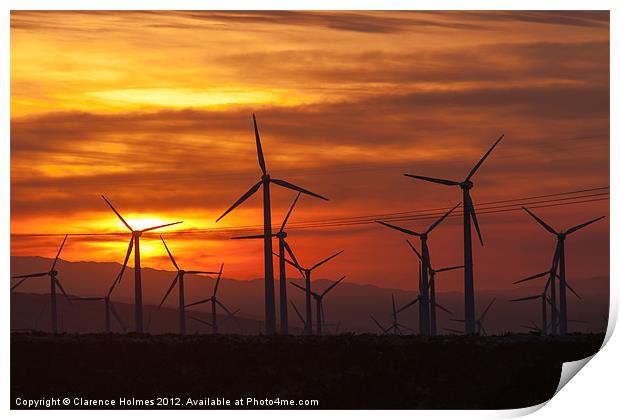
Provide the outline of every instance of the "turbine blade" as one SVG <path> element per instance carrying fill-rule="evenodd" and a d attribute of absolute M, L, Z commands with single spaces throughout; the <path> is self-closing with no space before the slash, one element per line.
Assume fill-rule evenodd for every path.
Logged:
<path fill-rule="evenodd" d="M 467 192 L 465 198 L 466 196 L 466 205 L 469 207 L 470 213 L 471 218 L 473 222 L 480 242 L 482 246 L 484 245 L 480 229 L 475 211 L 474 203 L 473 202 L 469 193 L 470 192 Z"/>
<path fill-rule="evenodd" d="M 216 298 L 215 301 L 216 305 L 220 306 L 229 316 L 234 316 L 232 312 L 224 305 L 218 300 Z"/>
<path fill-rule="evenodd" d="M 237 322 L 238 322 L 238 320 L 235 315 L 241 310 L 239 309 L 236 310 L 230 314 L 223 320 L 222 321 L 220 325 L 221 325 L 225 324 L 228 320 L 233 319 Z"/>
<path fill-rule="evenodd" d="M 193 320 L 209 326 L 210 327 L 214 326 L 209 322 L 193 316 L 190 315 L 187 317 Z"/>
<path fill-rule="evenodd" d="M 321 261 L 310 268 L 310 270 L 314 270 L 316 268 L 322 265 L 341 254 L 345 251 L 343 250 L 340 251 Z"/>
<path fill-rule="evenodd" d="M 281 230 L 278 231 L 283 232 L 286 224 L 298 200 L 301 194 L 299 191 L 296 197 L 288 211 L 284 219 L 280 229 Z"/>
<path fill-rule="evenodd" d="M 305 323 L 305 321 L 302 315 L 292 300 L 290 302 L 294 310 L 298 317 L 301 321 L 304 325 Z"/>
<path fill-rule="evenodd" d="M 426 234 L 428 234 L 452 213 L 455 209 L 461 205 L 460 201 L 459 203 L 452 208 L 443 215 L 438 219 L 427 229 Z"/>
<path fill-rule="evenodd" d="M 13 276 L 10 278 L 15 279 L 23 279 L 33 277 L 40 277 L 45 276 L 51 274 L 48 272 L 41 272 L 43 273 L 38 273 L 25 275 Z"/>
<path fill-rule="evenodd" d="M 513 284 L 517 284 L 535 279 L 542 277 L 550 273 L 549 271 L 547 271 L 540 273 L 536 274 L 515 282 L 513 282 Z"/>
<path fill-rule="evenodd" d="M 301 276 L 305 277 L 304 269 L 299 265 L 291 261 L 284 257 L 285 262 L 289 264 L 298 269 L 298 271 L 303 275 Z M 278 254 L 274 252 L 272 254 L 279 258 L 281 258 L 282 257 Z"/>
<path fill-rule="evenodd" d="M 565 281 L 566 286 L 579 300 L 583 300 L 579 294 L 570 286 L 568 282 Z"/>
<path fill-rule="evenodd" d="M 133 232 L 133 230 L 130 225 L 126 222 L 120 214 L 114 207 L 105 197 L 106 196 L 100 195 L 109 206 L 117 216 L 129 230 Z"/>
<path fill-rule="evenodd" d="M 293 262 L 299 266 L 299 263 L 294 254 L 291 248 L 288 243 L 285 239 L 282 239 L 283 241 L 284 248 L 291 258 Z"/>
<path fill-rule="evenodd" d="M 222 263 L 220 268 L 214 289 L 213 297 L 214 295 L 214 298 L 217 294 L 217 290 L 218 290 L 223 270 L 224 263 Z"/>
<path fill-rule="evenodd" d="M 553 228 L 525 207 L 522 207 L 526 212 L 548 231 L 553 234 L 555 235 L 559 234 Z"/>
<path fill-rule="evenodd" d="M 68 236 L 68 233 L 64 238 L 62 243 L 55 258 L 51 267 L 50 271 L 53 271 L 55 267 L 58 260 L 60 254 L 63 248 L 65 243 Z"/>
<path fill-rule="evenodd" d="M 411 306 L 417 303 L 420 299 L 420 297 L 418 296 L 412 301 L 402 307 L 395 312 L 398 313 L 399 313 Z"/>
<path fill-rule="evenodd" d="M 341 282 L 347 276 L 342 276 L 340 279 L 330 285 L 320 296 L 322 297 L 324 296 Z"/>
<path fill-rule="evenodd" d="M 505 136 L 502 134 L 497 140 L 483 156 L 479 161 L 472 169 L 468 175 L 465 181 L 469 181 L 473 176 L 482 164 L 502 139 Z"/>
<path fill-rule="evenodd" d="M 411 235 L 416 236 L 420 236 L 420 234 L 414 231 L 404 228 L 381 221 L 375 220 L 375 222 L 381 224 L 385 226 L 402 232 Z"/>
<path fill-rule="evenodd" d="M 122 330 L 126 330 L 126 328 L 125 324 L 120 316 L 116 310 L 114 305 L 113 305 L 111 301 L 109 303 L 109 307 L 111 311 L 111 312 L 117 321 L 121 326 Z"/>
<path fill-rule="evenodd" d="M 496 298 L 493 298 L 481 315 L 478 321 L 479 322 L 481 323 L 484 318 L 493 304 L 496 300 Z"/>
<path fill-rule="evenodd" d="M 601 216 L 601 217 L 596 218 L 589 221 L 573 227 L 567 230 L 566 233 L 567 235 L 572 233 L 585 227 L 591 224 L 604 218 L 605 218 L 605 216 Z"/>
<path fill-rule="evenodd" d="M 158 309 L 161 308 L 161 307 L 177 283 L 179 278 L 179 274 L 177 273 L 173 280 L 173 281 L 168 289 L 165 294 L 162 300 L 158 306 Z"/>
<path fill-rule="evenodd" d="M 257 150 L 259 164 L 263 174 L 267 174 L 267 170 L 265 162 L 260 139 L 259 131 L 258 131 L 256 119 L 255 114 L 252 114 L 253 120 L 253 124 L 255 133 L 255 137 Z"/>
<path fill-rule="evenodd" d="M 328 201 L 328 198 L 325 197 L 305 189 L 283 180 L 277 179 L 271 179 L 271 183 L 272 182 L 283 187 L 291 189 L 320 199 Z"/>
<path fill-rule="evenodd" d="M 140 230 L 143 232 L 146 232 L 169 226 L 176 225 L 184 222 L 180 221 L 179 221 L 177 222 L 169 223 L 157 226 L 151 227 L 144 229 Z"/>
<path fill-rule="evenodd" d="M 123 275 L 125 270 L 130 256 L 133 249 L 134 239 L 133 234 L 131 239 L 129 243 L 128 248 L 123 264 L 115 282 L 112 286 L 108 294 L 108 296 L 110 295 L 113 289 L 116 285 L 116 283 L 120 283 L 122 280 Z"/>
<path fill-rule="evenodd" d="M 457 186 L 461 183 L 454 181 L 430 177 L 408 174 L 404 174 L 405 176 L 430 182 L 437 183 L 445 185 L 453 186 Z"/>
<path fill-rule="evenodd" d="M 441 305 L 437 303 L 435 303 L 435 306 L 445 312 L 451 315 L 454 314 L 451 311 Z"/>
<path fill-rule="evenodd" d="M 234 240 L 245 239 L 255 239 L 264 238 L 264 235 L 262 234 L 258 234 L 260 235 L 249 235 L 245 236 L 231 237 L 230 239 Z M 275 236 L 274 234 L 273 236 Z"/>
<path fill-rule="evenodd" d="M 370 317 L 378 327 L 384 334 L 387 334 L 388 332 L 389 331 L 385 329 L 371 314 Z"/>
<path fill-rule="evenodd" d="M 392 313 L 395 314 L 397 313 L 395 301 L 393 293 L 391 296 L 392 309 Z"/>
<path fill-rule="evenodd" d="M 305 292 L 306 290 L 306 288 L 296 283 L 291 282 L 292 285 Z"/>
<path fill-rule="evenodd" d="M 460 266 L 456 266 L 446 267 L 435 270 L 436 273 L 448 271 L 459 269 L 461 269 L 465 267 L 462 265 L 458 265 Z"/>
<path fill-rule="evenodd" d="M 180 270 L 180 269 L 175 260 L 161 234 L 160 237 L 160 238 L 174 266 L 177 270 L 177 271 Z"/>
<path fill-rule="evenodd" d="M 57 278 L 55 278 L 55 282 L 56 284 L 59 288 L 64 296 L 71 305 L 71 300 L 67 294 L 64 288 L 60 282 Z"/>
<path fill-rule="evenodd" d="M 558 242 L 555 249 L 554 254 L 552 261 L 552 265 L 550 270 L 550 274 L 552 274 L 555 278 L 556 274 L 555 274 L 557 271 L 557 267 L 559 263 L 559 242 Z"/>
<path fill-rule="evenodd" d="M 195 302 L 194 302 L 190 304 L 185 305 L 186 308 L 189 307 L 201 304 L 206 303 L 212 300 L 211 296 L 210 298 L 209 298 Z"/>
<path fill-rule="evenodd" d="M 220 220 L 235 208 L 255 193 L 259 188 L 262 183 L 262 181 L 260 181 L 254 185 L 240 198 L 216 220 L 216 223 Z"/>
<path fill-rule="evenodd" d="M 541 295 L 536 295 L 534 296 L 530 296 L 519 298 L 517 298 L 509 300 L 511 302 L 515 302 L 533 300 L 542 298 L 541 297 Z"/>
<path fill-rule="evenodd" d="M 22 284 L 22 283 L 30 277 L 26 276 L 22 278 L 21 279 L 21 280 L 17 282 L 14 286 L 11 287 L 10 291 L 12 291 Z"/>
<path fill-rule="evenodd" d="M 410 247 L 415 253 L 418 257 L 421 262 L 423 259 L 422 255 L 419 252 L 412 243 L 408 240 L 406 240 L 406 241 Z"/>

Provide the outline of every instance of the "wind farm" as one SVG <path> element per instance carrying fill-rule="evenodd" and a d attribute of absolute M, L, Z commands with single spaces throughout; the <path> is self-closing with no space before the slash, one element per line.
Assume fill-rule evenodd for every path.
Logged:
<path fill-rule="evenodd" d="M 176 285 L 178 287 L 179 307 L 179 334 L 186 334 L 186 321 L 185 308 L 192 305 L 185 305 L 185 296 L 184 279 L 186 274 L 193 275 L 218 274 L 218 278 L 216 284 L 214 293 L 212 297 L 213 304 L 217 303 L 216 296 L 217 288 L 223 267 L 223 263 L 219 272 L 201 271 L 197 271 L 193 270 L 189 271 L 184 270 L 179 267 L 162 236 L 160 234 L 160 238 L 168 254 L 173 265 L 177 271 L 177 273 L 166 293 L 160 302 L 159 307 L 163 305 L 167 298 Z M 217 330 L 215 319 L 215 309 L 213 314 L 213 325 L 215 330 Z"/>
<path fill-rule="evenodd" d="M 223 303 L 218 293 L 222 279 L 224 264 L 222 263 L 218 271 L 184 270 L 179 264 L 162 234 L 158 236 L 165 252 L 163 256 L 168 259 L 174 269 L 174 276 L 156 307 L 147 306 L 148 319 L 145 326 L 143 322 L 143 304 L 142 269 L 140 259 L 140 239 L 143 234 L 162 228 L 176 225 L 180 222 L 158 224 L 135 230 L 106 198 L 102 196 L 124 226 L 130 230 L 131 238 L 123 261 L 112 284 L 103 296 L 84 296 L 67 294 L 57 277 L 56 265 L 69 235 L 65 235 L 62 243 L 48 271 L 12 276 L 17 282 L 10 288 L 13 291 L 31 277 L 50 276 L 50 314 L 51 336 L 61 340 L 67 340 L 62 337 L 83 337 L 88 342 L 98 336 L 74 328 L 74 333 L 69 333 L 73 320 L 77 315 L 73 312 L 68 312 L 63 306 L 60 325 L 56 300 L 56 287 L 59 287 L 69 302 L 79 302 L 78 311 L 86 310 L 83 305 L 104 303 L 104 330 L 108 343 L 119 343 L 117 336 L 122 335 L 129 337 L 129 327 L 111 299 L 112 295 L 118 288 L 126 271 L 131 253 L 134 252 L 134 287 L 133 292 L 134 328 L 135 334 L 152 337 L 150 341 L 152 346 L 161 346 L 165 337 L 176 336 L 192 339 L 184 344 L 185 348 L 193 348 L 197 345 L 209 347 L 207 354 L 232 345 L 230 341 L 219 337 L 248 337 L 241 341 L 251 349 L 256 349 L 258 345 L 254 338 L 269 337 L 274 340 L 272 345 L 277 347 L 276 358 L 260 356 L 271 368 L 281 368 L 286 365 L 286 354 L 293 350 L 301 356 L 315 346 L 324 345 L 336 349 L 340 348 L 337 339 L 343 343 L 354 343 L 358 351 L 366 352 L 365 348 L 368 344 L 368 335 L 373 338 L 373 344 L 389 351 L 392 357 L 397 357 L 400 352 L 391 341 L 396 337 L 409 340 L 406 345 L 418 354 L 425 351 L 422 346 L 434 346 L 437 350 L 470 345 L 471 341 L 457 341 L 475 339 L 475 342 L 492 344 L 483 340 L 501 339 L 504 343 L 508 334 L 510 346 L 522 345 L 523 334 L 507 330 L 501 335 L 490 333 L 488 327 L 488 316 L 492 307 L 498 300 L 498 296 L 491 296 L 489 301 L 473 322 L 474 326 L 473 331 L 469 327 L 467 315 L 472 313 L 467 307 L 473 299 L 467 298 L 468 292 L 474 292 L 470 288 L 472 278 L 466 274 L 462 296 L 466 296 L 464 308 L 465 318 L 450 318 L 450 321 L 463 325 L 463 329 L 450 325 L 438 325 L 437 309 L 452 317 L 454 312 L 438 302 L 446 292 L 438 292 L 437 283 L 438 276 L 466 268 L 473 262 L 471 252 L 466 250 L 462 265 L 447 265 L 437 269 L 432 261 L 443 259 L 438 249 L 434 251 L 432 260 L 428 242 L 430 234 L 441 224 L 450 220 L 461 203 L 452 206 L 440 212 L 425 231 L 419 232 L 393 223 L 391 218 L 387 221 L 377 220 L 373 223 L 413 236 L 420 238 L 421 253 L 408 238 L 406 242 L 408 250 L 413 253 L 418 264 L 417 289 L 415 298 L 399 308 L 393 291 L 390 296 L 389 322 L 379 321 L 374 313 L 368 315 L 374 329 L 360 333 L 356 327 L 348 330 L 346 326 L 341 330 L 342 321 L 332 314 L 340 312 L 331 310 L 333 320 L 339 326 L 336 334 L 327 334 L 328 324 L 326 320 L 324 300 L 329 293 L 342 283 L 346 276 L 341 276 L 338 280 L 330 282 L 320 293 L 312 274 L 315 270 L 334 260 L 334 264 L 339 266 L 337 258 L 346 250 L 341 250 L 321 259 L 313 265 L 302 265 L 289 243 L 288 232 L 289 228 L 288 221 L 302 194 L 318 196 L 295 186 L 289 188 L 298 191 L 278 229 L 274 231 L 271 225 L 271 199 L 269 189 L 269 183 L 288 186 L 286 181 L 277 182 L 270 177 L 266 169 L 256 120 L 253 115 L 253 122 L 259 165 L 263 174 L 260 181 L 256 184 L 240 199 L 227 210 L 218 220 L 242 203 L 262 186 L 263 190 L 263 211 L 264 221 L 262 234 L 250 234 L 231 236 L 231 239 L 263 239 L 264 255 L 268 251 L 279 260 L 279 283 L 278 293 L 280 309 L 279 327 L 276 318 L 276 291 L 274 287 L 272 259 L 264 259 L 265 267 L 264 278 L 260 279 L 265 296 L 263 308 L 264 317 L 258 319 L 258 330 L 252 328 L 247 320 L 242 320 L 248 303 L 239 305 L 237 309 L 233 310 Z M 528 340 L 536 344 L 542 338 L 556 340 L 567 335 L 566 325 L 569 321 L 566 307 L 566 289 L 570 290 L 578 299 L 582 297 L 566 282 L 564 239 L 569 235 L 603 218 L 601 216 L 561 232 L 555 230 L 528 209 L 523 207 L 534 219 L 548 231 L 557 236 L 557 244 L 549 270 L 514 282 L 516 284 L 528 283 L 539 278 L 547 277 L 543 292 L 522 297 L 505 296 L 504 300 L 510 306 L 515 302 L 540 301 L 540 325 L 533 321 L 525 325 L 529 321 L 519 316 L 519 328 L 526 328 Z M 471 188 L 470 179 L 499 141 L 498 140 L 476 165 L 463 183 L 464 204 L 462 213 L 467 221 L 473 221 L 479 233 L 478 224 L 469 192 Z M 162 335 L 162 323 L 166 322 L 161 314 L 154 319 L 153 316 L 164 310 L 164 304 L 175 289 L 178 296 L 178 303 L 176 307 L 176 329 Z M 212 290 L 209 297 L 186 303 L 186 275 L 201 277 L 194 283 L 201 284 L 212 283 Z M 290 304 L 302 326 L 299 330 L 289 325 L 288 312 L 290 293 L 286 292 L 288 282 L 296 289 L 303 293 L 305 305 L 304 316 L 292 299 Z M 598 343 L 596 335 L 588 335 L 590 341 L 580 341 L 578 347 L 570 347 L 575 341 L 557 343 L 560 353 L 569 358 L 568 354 L 579 354 L 580 349 Z M 32 335 L 41 333 L 25 328 L 15 328 L 12 339 L 16 347 L 30 348 Z M 416 305 L 418 309 L 417 314 L 418 329 L 411 328 L 403 318 L 411 315 L 405 310 Z M 303 281 L 303 285 L 297 282 L 295 276 L 286 272 L 286 265 L 295 268 Z M 319 363 L 325 367 L 334 362 L 322 355 L 317 357 Z M 112 318 L 122 330 L 121 334 L 113 333 Z M 274 237 L 278 239 L 278 253 L 273 251 L 271 240 Z M 556 281 L 558 281 L 559 295 L 559 304 L 556 303 L 555 293 Z M 234 367 L 223 363 L 229 371 L 237 371 L 240 365 Z M 205 314 L 201 314 L 204 304 L 208 304 L 210 311 Z M 336 309 L 342 304 L 342 297 L 337 304 L 332 303 L 331 308 Z M 411 265 L 412 255 L 408 253 L 405 264 Z M 305 343 L 308 348 L 301 350 L 296 347 L 300 343 Z M 380 407 L 382 403 L 375 401 L 368 407 Z M 221 333 L 224 326 L 235 333 Z M 340 407 L 335 401 L 323 406 Z M 185 361 L 189 365 L 195 363 L 191 356 Z M 379 301 L 378 297 L 369 294 L 370 300 Z M 188 334 L 188 320 L 191 324 L 192 334 Z M 92 389 L 90 392 L 101 393 L 106 391 Z M 241 245 L 251 242 L 241 241 L 233 241 Z M 341 296 L 345 296 L 345 288 L 341 286 Z M 224 318 L 218 316 L 218 308 L 222 311 Z M 310 341 L 299 342 L 300 336 Z M 465 248 L 467 249 L 467 233 L 465 233 Z M 228 392 L 240 392 L 230 387 Z M 321 400 L 326 401 L 326 397 L 320 393 Z M 376 372 L 375 377 L 381 377 L 382 373 Z M 175 230 L 166 235 L 175 236 Z M 149 280 L 147 289 L 153 288 Z M 361 307 L 357 311 L 363 311 L 367 308 Z M 214 337 L 205 342 L 207 336 Z M 402 407 L 408 407 L 407 403 L 403 403 Z M 431 342 L 422 341 L 431 338 Z M 543 342 L 536 345 L 548 345 Z M 444 403 L 439 406 L 451 406 Z M 240 289 L 248 286 L 239 285 Z M 448 306 L 456 305 L 453 301 Z M 548 315 L 548 307 L 552 311 Z M 239 346 L 238 340 L 234 346 Z M 539 337 L 532 341 L 532 337 Z M 189 313 L 186 311 L 199 311 Z M 511 352 L 517 351 L 515 347 Z M 72 342 L 72 346 L 78 345 Z M 536 369 L 540 369 L 538 363 Z"/>
<path fill-rule="evenodd" d="M 20 397 L 32 400 L 78 396 L 88 400 L 131 401 L 124 408 L 183 409 L 225 408 L 268 409 L 509 409 L 541 404 L 555 394 L 563 363 L 591 356 L 602 346 L 609 319 L 610 242 L 609 13 L 602 11 L 402 12 L 382 11 L 23 11 L 11 12 L 10 255 L 11 405 Z M 162 397 L 167 402 L 150 407 L 137 404 Z M 85 408 L 72 401 L 65 408 Z"/>

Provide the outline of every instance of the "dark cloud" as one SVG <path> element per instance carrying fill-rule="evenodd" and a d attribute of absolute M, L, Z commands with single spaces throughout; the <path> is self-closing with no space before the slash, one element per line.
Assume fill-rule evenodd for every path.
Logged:
<path fill-rule="evenodd" d="M 562 25 L 584 27 L 609 28 L 609 11 L 479 11 L 464 11 L 462 12 L 432 12 L 433 14 L 445 16 L 448 15 L 457 16 L 462 20 L 486 21 L 491 25 L 504 21 L 513 21 L 531 23 L 555 25 Z"/>

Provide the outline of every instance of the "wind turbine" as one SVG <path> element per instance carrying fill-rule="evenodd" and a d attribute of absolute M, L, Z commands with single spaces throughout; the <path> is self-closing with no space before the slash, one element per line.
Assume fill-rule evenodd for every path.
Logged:
<path fill-rule="evenodd" d="M 105 332 L 110 333 L 111 331 L 110 312 L 117 321 L 121 327 L 123 331 L 126 331 L 126 327 L 125 324 L 107 295 L 106 296 L 84 297 L 79 297 L 72 299 L 79 301 L 87 301 L 104 302 L 105 314 Z"/>
<path fill-rule="evenodd" d="M 120 325 L 124 332 L 126 331 L 126 327 L 120 316 L 116 310 L 110 298 L 112 293 L 116 286 L 121 280 L 125 269 L 125 265 L 123 265 L 119 273 L 109 289 L 107 294 L 105 296 L 91 297 L 81 297 L 75 298 L 75 300 L 86 301 L 103 301 L 105 310 L 105 331 L 110 334 L 111 330 L 111 319 L 110 315 L 111 313 Z"/>
<path fill-rule="evenodd" d="M 397 313 L 399 313 L 412 306 L 421 301 L 421 297 L 419 293 L 415 299 L 414 299 L 399 309 L 398 308 Z M 453 313 L 441 305 L 435 302 L 435 306 L 445 312 L 449 314 Z M 421 311 L 419 310 L 419 317 Z"/>
<path fill-rule="evenodd" d="M 278 232 L 271 235 L 278 238 L 279 258 L 279 276 L 280 316 L 280 333 L 284 335 L 288 335 L 288 319 L 286 274 L 285 251 L 292 255 L 292 252 L 286 240 L 287 236 L 287 232 L 284 230 L 287 222 L 301 194 L 299 191 L 297 195 L 285 217 L 281 226 Z M 264 238 L 264 234 L 259 235 L 253 235 L 234 237 L 230 239 L 253 239 Z"/>
<path fill-rule="evenodd" d="M 142 290 L 140 255 L 140 238 L 142 233 L 152 231 L 157 229 L 182 223 L 181 221 L 177 222 L 160 225 L 139 230 L 134 230 L 125 220 L 109 201 L 102 194 L 102 197 L 112 210 L 122 222 L 131 232 L 131 237 L 123 266 L 123 270 L 126 265 L 133 248 L 134 255 L 135 291 L 135 323 L 137 333 L 141 333 L 144 331 L 143 324 Z"/>
<path fill-rule="evenodd" d="M 393 293 L 391 297 L 392 310 L 391 314 L 392 318 L 392 322 L 390 328 L 384 328 L 371 314 L 370 317 L 378 327 L 384 334 L 388 334 L 391 332 L 400 336 L 401 332 L 401 328 L 404 330 L 413 331 L 412 329 L 398 322 L 397 314 L 401 311 L 396 309 L 396 304 L 395 299 Z"/>
<path fill-rule="evenodd" d="M 428 271 L 430 276 L 429 280 L 430 296 L 430 335 L 437 335 L 436 318 L 436 309 L 438 305 L 436 301 L 435 278 L 437 273 L 459 269 L 463 268 L 463 266 L 451 266 L 438 269 L 433 269 L 431 262 L 429 257 L 427 261 L 428 267 Z M 423 261 L 423 257 L 409 240 L 406 240 L 410 247 L 415 253 L 421 261 Z M 453 314 L 445 308 L 441 307 L 439 308 L 443 310 L 448 312 L 446 313 Z"/>
<path fill-rule="evenodd" d="M 189 318 L 198 322 L 206 325 L 211 327 L 213 329 L 214 325 L 216 325 L 215 328 L 216 330 L 218 327 L 217 325 L 194 316 L 189 315 Z M 239 313 L 240 309 L 238 309 L 233 312 L 229 314 L 228 315 L 221 323 L 220 325 L 224 325 L 229 319 L 235 319 L 238 323 L 238 321 L 235 315 Z"/>
<path fill-rule="evenodd" d="M 550 297 L 546 298 L 551 307 L 551 332 L 554 336 L 556 334 L 560 316 L 558 310 L 555 289 L 555 281 L 558 277 L 557 272 L 557 268 L 558 260 L 556 251 L 552 265 L 550 270 L 533 275 L 512 283 L 517 284 L 537 279 L 548 275 L 548 278 L 545 284 L 543 295 L 546 295 L 548 290 L 550 291 Z M 566 287 L 580 300 L 582 300 L 581 296 L 573 289 L 567 281 L 565 281 Z"/>
<path fill-rule="evenodd" d="M 551 268 L 548 270 L 528 277 L 514 282 L 512 284 L 517 284 L 529 281 L 549 275 L 545 285 L 545 294 L 549 289 L 550 295 L 549 302 L 552 308 L 551 319 L 551 331 L 554 336 L 557 332 L 558 317 L 557 305 L 555 280 L 557 277 L 558 252 L 557 253 L 557 247 L 552 260 Z"/>
<path fill-rule="evenodd" d="M 528 333 L 535 333 L 543 335 L 542 333 L 542 329 L 533 321 L 532 320 L 530 325 L 525 324 L 519 325 L 523 328 L 528 330 Z"/>
<path fill-rule="evenodd" d="M 285 258 L 285 262 L 295 267 L 301 273 L 305 280 L 305 289 L 306 297 L 305 295 L 306 307 L 306 320 L 304 331 L 304 335 L 312 335 L 312 314 L 311 301 L 312 297 L 311 282 L 311 274 L 313 270 L 324 264 L 344 252 L 344 250 L 338 252 L 308 268 L 302 267 L 298 262 L 290 248 L 287 248 L 293 261 L 292 261 Z M 276 256 L 280 257 L 279 255 L 274 253 Z"/>
<path fill-rule="evenodd" d="M 522 207 L 525 211 L 550 233 L 557 237 L 556 252 L 557 263 L 559 266 L 559 331 L 560 335 L 565 335 L 567 332 L 567 325 L 568 321 L 566 291 L 567 287 L 565 271 L 565 240 L 567 236 L 595 222 L 604 218 L 606 216 L 602 216 L 572 227 L 564 231 L 557 231 L 525 207 Z"/>
<path fill-rule="evenodd" d="M 181 335 L 185 335 L 186 331 L 185 303 L 184 284 L 184 274 L 217 274 L 221 275 L 221 268 L 220 272 L 200 271 L 186 271 L 181 269 L 178 265 L 166 244 L 162 236 L 160 234 L 160 238 L 170 258 L 172 263 L 178 272 L 163 298 L 158 307 L 160 309 L 166 299 L 178 282 L 179 308 L 179 331 Z"/>
<path fill-rule="evenodd" d="M 487 333 L 483 325 L 483 321 L 489 310 L 493 304 L 496 300 L 494 297 L 482 313 L 481 315 L 476 321 L 475 326 L 476 324 L 476 329 L 475 333 L 479 335 L 487 335 Z M 452 321 L 462 322 L 465 323 L 465 320 L 459 319 L 452 319 Z"/>
<path fill-rule="evenodd" d="M 58 334 L 58 318 L 56 296 L 56 288 L 57 286 L 70 304 L 71 301 L 57 277 L 58 273 L 55 269 L 58 260 L 61 252 L 67 239 L 68 235 L 65 236 L 49 271 L 45 272 L 24 275 L 14 276 L 11 278 L 16 279 L 20 279 L 15 285 L 11 287 L 11 291 L 13 291 L 29 278 L 49 276 L 50 280 L 50 298 L 51 320 L 51 326 L 53 334 Z"/>
<path fill-rule="evenodd" d="M 306 324 L 305 319 L 292 300 L 290 302 L 297 316 L 301 322 L 305 327 Z M 324 320 L 324 318 L 322 322 L 323 327 L 330 326 L 334 326 L 334 324 L 326 324 Z M 337 332 L 340 326 L 340 321 L 336 326 L 336 330 Z"/>
<path fill-rule="evenodd" d="M 217 297 L 217 293 L 219 286 L 224 263 L 222 264 L 218 273 L 217 272 L 218 276 L 213 291 L 212 296 L 206 299 L 195 302 L 185 306 L 186 308 L 189 307 L 209 302 L 211 302 L 211 323 L 213 334 L 218 334 L 217 311 L 216 306 L 220 306 L 229 316 L 234 317 L 234 313 L 224 306 L 221 302 Z"/>
<path fill-rule="evenodd" d="M 316 320 L 317 330 L 317 335 L 322 335 L 322 328 L 324 325 L 324 318 L 323 299 L 325 295 L 340 283 L 346 276 L 342 276 L 339 280 L 333 283 L 326 289 L 320 294 L 311 291 L 311 293 L 316 302 L 317 322 Z M 302 286 L 295 283 L 291 284 L 296 287 L 305 292 L 306 292 L 306 288 Z"/>
<path fill-rule="evenodd" d="M 375 221 L 378 223 L 388 227 L 410 235 L 419 237 L 421 241 L 422 255 L 422 271 L 420 291 L 420 312 L 422 317 L 420 321 L 421 331 L 420 329 L 420 334 L 425 335 L 431 334 L 432 327 L 429 318 L 429 298 L 428 294 L 429 288 L 429 280 L 428 275 L 429 273 L 430 259 L 428 247 L 428 235 L 447 217 L 462 203 L 459 203 L 435 221 L 426 231 L 419 233 L 415 231 L 397 226 L 392 224 L 380 221 Z"/>
<path fill-rule="evenodd" d="M 551 303 L 551 307 L 553 308 L 553 304 L 546 295 L 546 293 L 541 293 L 541 294 L 519 298 L 511 299 L 510 302 L 516 302 L 534 300 L 541 300 L 541 323 L 542 327 L 540 331 L 542 335 L 547 335 L 548 331 L 547 326 L 548 326 L 547 319 L 547 303 Z"/>
<path fill-rule="evenodd" d="M 264 241 L 265 301 L 265 326 L 267 335 L 275 333 L 276 327 L 274 282 L 273 265 L 272 231 L 271 220 L 270 187 L 271 183 L 325 200 L 329 199 L 283 180 L 272 178 L 268 172 L 262 150 L 259 132 L 257 126 L 255 115 L 253 113 L 253 121 L 259 165 L 262 172 L 261 180 L 256 183 L 216 220 L 217 222 L 234 209 L 254 194 L 262 185 L 263 191 L 263 202 L 264 230 L 263 237 Z"/>
<path fill-rule="evenodd" d="M 300 320 L 304 326 L 305 329 L 306 322 L 303 316 L 296 306 L 292 300 L 290 302 L 295 312 Z"/>
<path fill-rule="evenodd" d="M 483 245 L 482 237 L 475 212 L 474 204 L 471 197 L 470 191 L 474 185 L 471 179 L 485 160 L 497 145 L 503 139 L 503 133 L 498 139 L 471 170 L 465 179 L 461 182 L 455 181 L 408 174 L 404 175 L 406 176 L 430 182 L 451 186 L 459 186 L 462 190 L 464 207 L 463 212 L 464 246 L 464 286 L 465 308 L 465 330 L 466 334 L 474 334 L 476 331 L 476 322 L 475 307 L 473 261 L 471 230 L 471 222 L 473 221 L 481 245 Z"/>

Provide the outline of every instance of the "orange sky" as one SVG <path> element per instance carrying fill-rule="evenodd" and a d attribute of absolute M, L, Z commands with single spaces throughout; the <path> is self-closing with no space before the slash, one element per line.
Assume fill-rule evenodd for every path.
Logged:
<path fill-rule="evenodd" d="M 460 201 L 460 191 L 403 178 L 404 172 L 461 180 L 501 132 L 507 136 L 476 176 L 473 197 L 479 203 L 609 185 L 609 14 L 594 12 L 369 12 L 13 12 L 11 20 L 11 255 L 53 256 L 62 237 L 15 236 L 26 233 L 124 232 L 122 226 L 98 195 L 104 193 L 133 224 L 184 220 L 178 229 L 234 228 L 261 224 L 261 200 L 258 194 L 216 225 L 214 220 L 259 178 L 250 114 L 256 111 L 270 173 L 329 197 L 329 202 L 303 197 L 291 220 L 290 241 L 301 261 L 310 263 L 343 248 L 347 251 L 316 276 L 332 278 L 347 274 L 347 281 L 413 289 L 417 266 L 401 235 L 374 224 L 295 231 L 292 224 L 298 222 L 398 212 L 450 206 Z M 507 288 L 515 277 L 547 269 L 554 240 L 521 211 L 479 216 L 486 243 L 484 250 L 475 244 L 477 284 L 485 288 Z M 177 227 L 166 230 L 169 245 L 182 267 L 211 270 L 226 262 L 227 276 L 242 279 L 262 276 L 261 241 L 230 242 L 231 231 L 171 234 Z M 567 243 L 569 277 L 608 276 L 609 227 L 607 219 L 581 232 Z M 129 236 L 74 237 L 70 237 L 62 257 L 69 260 L 122 261 Z M 436 231 L 430 246 L 435 266 L 456 264 L 462 260 L 460 219 L 452 219 Z M 539 214 L 560 229 L 609 212 L 608 201 L 538 210 Z M 168 269 L 172 267 L 157 236 L 146 236 L 142 242 L 143 265 Z M 273 187 L 273 222 L 278 225 L 294 197 L 294 192 Z M 461 274 L 447 274 L 443 290 L 461 290 Z M 406 226 L 421 231 L 430 221 L 402 222 Z"/>

